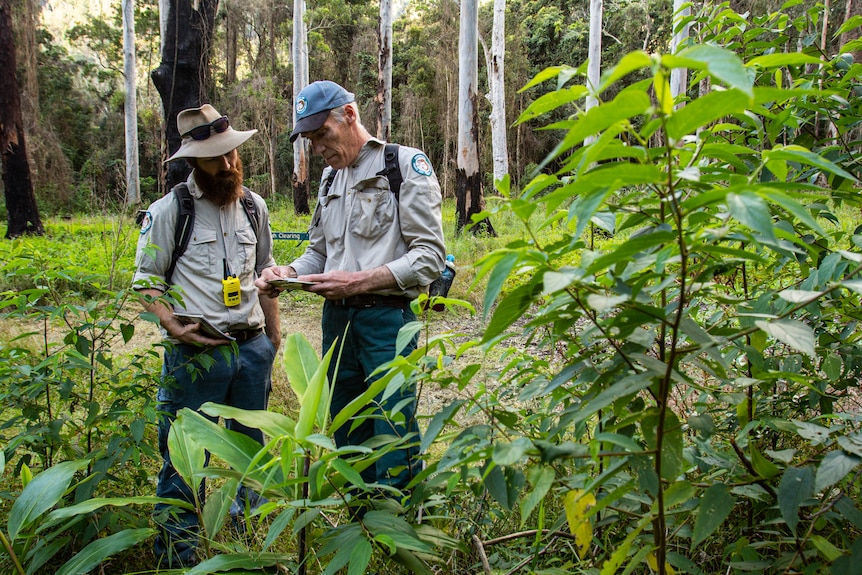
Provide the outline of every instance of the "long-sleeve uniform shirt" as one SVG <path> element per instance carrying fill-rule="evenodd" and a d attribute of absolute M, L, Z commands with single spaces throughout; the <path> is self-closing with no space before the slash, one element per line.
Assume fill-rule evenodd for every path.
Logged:
<path fill-rule="evenodd" d="M 248 214 L 239 200 L 220 207 L 203 197 L 195 182 L 193 171 L 186 182 L 194 201 L 195 218 L 193 230 L 186 250 L 179 259 L 170 282 L 180 287 L 185 311 L 202 315 L 222 331 L 235 331 L 265 327 L 265 320 L 254 281 L 262 270 L 275 264 L 272 252 L 272 239 L 267 205 L 260 196 L 252 192 L 258 216 L 259 230 L 255 231 Z M 135 285 L 164 289 L 166 273 L 169 267 L 174 248 L 175 226 L 180 213 L 175 193 L 170 193 L 151 204 L 144 218 L 137 247 Z M 241 299 L 239 305 L 229 307 L 225 305 L 223 293 L 224 262 L 226 258 L 231 273 L 240 279 Z"/>
<path fill-rule="evenodd" d="M 290 264 L 299 276 L 336 270 L 363 271 L 386 265 L 397 281 L 398 288 L 378 292 L 382 295 L 403 295 L 413 299 L 426 290 L 429 284 L 438 277 L 444 266 L 445 250 L 441 217 L 442 196 L 439 183 L 425 154 L 414 148 L 400 146 L 398 159 L 403 181 L 398 200 L 391 191 L 386 175 L 376 175 L 385 167 L 384 142 L 372 137 L 363 147 L 354 163 L 338 171 L 328 191 L 326 185 L 328 170 L 324 172 L 309 234 L 309 245 L 304 254 Z"/>

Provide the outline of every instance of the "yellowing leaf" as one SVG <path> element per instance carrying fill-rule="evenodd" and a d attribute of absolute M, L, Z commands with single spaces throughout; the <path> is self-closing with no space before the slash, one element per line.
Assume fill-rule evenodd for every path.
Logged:
<path fill-rule="evenodd" d="M 658 568 L 657 559 L 653 552 L 649 552 L 646 557 L 648 565 L 653 572 L 658 572 Z M 668 575 L 674 575 L 677 573 L 675 571 L 669 563 L 665 562 L 665 570 Z"/>
<path fill-rule="evenodd" d="M 596 500 L 593 494 L 584 492 L 583 490 L 572 490 L 567 493 L 564 500 L 564 507 L 571 534 L 575 536 L 576 547 L 579 557 L 584 558 L 589 551 L 590 545 L 592 541 L 592 526 L 587 514 L 592 507 L 596 504 Z"/>

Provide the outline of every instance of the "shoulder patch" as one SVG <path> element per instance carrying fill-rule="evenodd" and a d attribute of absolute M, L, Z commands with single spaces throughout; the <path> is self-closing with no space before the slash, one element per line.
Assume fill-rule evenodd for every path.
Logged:
<path fill-rule="evenodd" d="M 141 223 L 141 227 L 140 234 L 143 235 L 147 233 L 152 227 L 153 219 L 150 211 L 145 211 L 142 218 Z"/>
<path fill-rule="evenodd" d="M 424 153 L 418 153 L 411 159 L 411 164 L 414 171 L 421 175 L 428 176 L 432 175 L 432 169 L 430 161 Z"/>

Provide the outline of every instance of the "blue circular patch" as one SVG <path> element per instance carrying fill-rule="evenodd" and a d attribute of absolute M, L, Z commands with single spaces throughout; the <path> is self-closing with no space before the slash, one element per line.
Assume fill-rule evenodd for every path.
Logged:
<path fill-rule="evenodd" d="M 305 96 L 300 96 L 296 102 L 295 109 L 298 116 L 303 115 L 308 108 L 308 104 Z"/>
<path fill-rule="evenodd" d="M 424 153 L 418 153 L 412 158 L 411 163 L 413 169 L 421 175 L 430 176 L 433 172 L 430 161 Z"/>
<path fill-rule="evenodd" d="M 150 212 L 146 211 L 142 219 L 140 234 L 143 235 L 149 231 L 152 226 L 152 216 Z"/>

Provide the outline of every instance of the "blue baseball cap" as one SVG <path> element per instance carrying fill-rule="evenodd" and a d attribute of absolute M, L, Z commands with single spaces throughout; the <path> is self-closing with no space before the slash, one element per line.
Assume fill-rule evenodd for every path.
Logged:
<path fill-rule="evenodd" d="M 313 131 L 321 127 L 326 120 L 331 110 L 355 101 L 355 96 L 335 82 L 325 80 L 313 82 L 301 90 L 296 99 L 295 105 L 296 123 L 289 140 L 293 143 L 301 133 Z"/>

